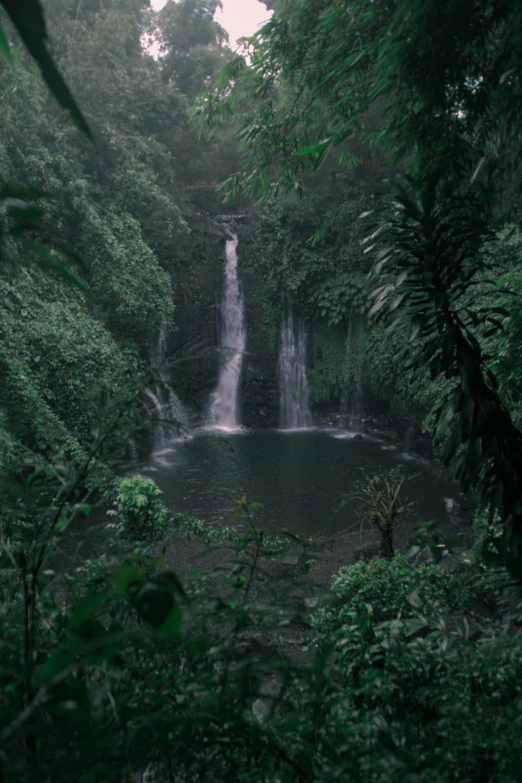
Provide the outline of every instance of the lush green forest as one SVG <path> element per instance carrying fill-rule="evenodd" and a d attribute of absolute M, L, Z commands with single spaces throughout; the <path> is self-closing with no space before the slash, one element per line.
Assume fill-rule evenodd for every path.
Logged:
<path fill-rule="evenodd" d="M 266 3 L 266 24 L 237 48 L 215 18 L 220 0 L 168 0 L 159 11 L 145 0 L 0 0 L 0 493 L 0 780 L 59 783 L 363 781 L 518 782 L 522 747 L 522 502 L 521 113 L 522 3 L 518 0 L 457 0 L 416 4 L 409 0 L 278 0 Z"/>

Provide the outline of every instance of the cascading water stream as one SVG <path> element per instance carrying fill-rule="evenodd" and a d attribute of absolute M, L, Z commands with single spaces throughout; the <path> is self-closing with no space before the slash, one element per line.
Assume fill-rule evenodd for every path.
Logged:
<path fill-rule="evenodd" d="M 306 337 L 303 320 L 299 319 L 296 330 L 294 323 L 292 311 L 289 309 L 282 321 L 279 365 L 280 391 L 280 428 L 289 430 L 300 429 L 306 429 L 312 426 L 312 420 L 309 405 L 309 390 L 306 366 Z"/>
<path fill-rule="evenodd" d="M 209 422 L 212 427 L 229 431 L 237 430 L 240 426 L 239 422 L 238 405 L 239 386 L 243 356 L 246 344 L 246 334 L 244 322 L 244 302 L 237 274 L 238 260 L 237 253 L 238 237 L 232 234 L 226 245 L 225 288 L 221 308 L 220 348 L 223 353 L 223 362 L 220 371 L 217 387 L 211 399 Z"/>
<path fill-rule="evenodd" d="M 160 333 L 155 353 L 152 359 L 152 366 L 157 369 L 157 375 L 160 382 L 157 387 L 145 389 L 145 394 L 151 405 L 154 415 L 159 419 L 173 424 L 184 429 L 187 424 L 186 414 L 182 404 L 169 383 L 169 377 L 163 362 L 167 352 L 167 335 L 163 328 Z M 168 447 L 168 428 L 163 424 L 159 423 L 153 430 L 153 452 L 158 455 Z"/>

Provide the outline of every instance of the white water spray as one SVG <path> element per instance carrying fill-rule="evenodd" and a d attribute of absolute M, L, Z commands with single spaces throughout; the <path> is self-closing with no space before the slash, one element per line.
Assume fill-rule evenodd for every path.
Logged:
<path fill-rule="evenodd" d="M 217 387 L 211 398 L 210 417 L 210 426 L 225 430 L 235 430 L 239 428 L 238 398 L 242 361 L 246 343 L 246 334 L 244 322 L 244 302 L 238 278 L 237 236 L 233 235 L 226 243 L 225 287 L 221 308 L 221 316 L 220 347 L 223 354 L 223 363 L 221 367 Z"/>
<path fill-rule="evenodd" d="M 302 319 L 298 321 L 297 330 L 294 326 L 292 310 L 289 310 L 283 319 L 281 331 L 281 342 L 279 362 L 280 394 L 280 429 L 305 429 L 311 427 L 312 421 L 309 405 L 309 390 L 306 366 L 306 336 Z"/>

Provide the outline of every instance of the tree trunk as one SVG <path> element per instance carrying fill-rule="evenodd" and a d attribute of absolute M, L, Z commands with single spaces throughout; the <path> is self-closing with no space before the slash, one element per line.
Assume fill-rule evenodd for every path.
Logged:
<path fill-rule="evenodd" d="M 387 526 L 381 529 L 382 540 L 381 543 L 381 556 L 389 560 L 393 558 L 394 554 L 393 539 L 393 529 L 391 526 Z"/>

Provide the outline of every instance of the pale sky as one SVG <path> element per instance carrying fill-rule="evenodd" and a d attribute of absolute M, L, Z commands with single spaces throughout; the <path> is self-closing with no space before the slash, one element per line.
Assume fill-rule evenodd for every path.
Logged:
<path fill-rule="evenodd" d="M 260 26 L 270 18 L 271 12 L 267 10 L 265 6 L 257 0 L 222 0 L 223 4 L 223 11 L 219 10 L 216 12 L 215 19 L 219 24 L 227 30 L 230 36 L 230 46 L 235 49 L 235 42 L 240 38 L 244 36 L 251 36 L 258 30 Z M 152 5 L 157 11 L 164 6 L 165 0 L 152 0 Z"/>

